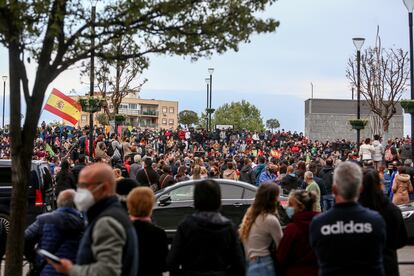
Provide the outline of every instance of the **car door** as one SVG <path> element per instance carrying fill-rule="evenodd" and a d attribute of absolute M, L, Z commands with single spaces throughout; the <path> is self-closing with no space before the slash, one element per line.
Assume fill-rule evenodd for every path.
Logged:
<path fill-rule="evenodd" d="M 164 229 L 169 237 L 174 235 L 178 225 L 183 221 L 185 217 L 194 212 L 193 196 L 194 184 L 189 184 L 180 186 L 179 186 L 165 192 L 158 196 L 155 208 L 153 210 L 152 219 L 154 223 Z M 160 203 L 160 197 L 170 196 L 170 200 L 165 204 Z"/>
<path fill-rule="evenodd" d="M 9 214 L 10 203 L 11 199 L 12 186 L 11 179 L 11 168 L 9 167 L 0 167 L 0 213 Z"/>
<path fill-rule="evenodd" d="M 222 196 L 222 206 L 221 211 L 223 215 L 233 221 L 236 225 L 240 224 L 245 213 L 247 209 L 246 204 L 247 201 L 243 199 L 243 193 L 244 187 L 228 183 L 220 183 L 220 185 Z"/>

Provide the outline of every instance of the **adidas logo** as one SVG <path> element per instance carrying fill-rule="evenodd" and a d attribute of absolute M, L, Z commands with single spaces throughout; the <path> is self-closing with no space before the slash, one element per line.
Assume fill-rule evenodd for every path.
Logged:
<path fill-rule="evenodd" d="M 339 221 L 335 224 L 322 226 L 321 230 L 321 234 L 326 236 L 327 235 L 349 234 L 353 234 L 355 233 L 359 234 L 366 233 L 370 233 L 373 231 L 371 223 L 355 223 L 351 220 L 350 222 L 346 223 L 342 222 L 344 221 Z"/>

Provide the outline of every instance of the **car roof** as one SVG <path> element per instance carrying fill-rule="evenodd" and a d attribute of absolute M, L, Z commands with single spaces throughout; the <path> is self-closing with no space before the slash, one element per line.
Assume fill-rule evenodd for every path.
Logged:
<path fill-rule="evenodd" d="M 256 191 L 257 187 L 251 184 L 245 182 L 232 180 L 224 179 L 209 179 L 217 182 L 220 184 L 224 184 L 233 185 L 252 190 Z M 163 192 L 169 191 L 176 188 L 177 187 L 191 184 L 195 184 L 200 182 L 204 180 L 188 180 L 186 181 L 180 182 L 170 186 L 156 192 L 158 193 L 155 194 L 165 193 Z"/>
<path fill-rule="evenodd" d="M 0 167 L 11 167 L 12 161 L 11 159 L 0 159 Z M 38 165 L 47 164 L 47 162 L 46 161 L 36 160 L 32 160 L 31 162 L 33 167 L 33 165 Z"/>

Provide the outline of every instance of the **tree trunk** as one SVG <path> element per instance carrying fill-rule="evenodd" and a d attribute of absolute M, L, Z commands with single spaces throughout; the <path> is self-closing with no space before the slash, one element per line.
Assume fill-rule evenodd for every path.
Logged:
<path fill-rule="evenodd" d="M 19 58 L 19 54 L 17 45 L 10 45 L 9 50 L 9 64 L 10 86 L 10 132 L 11 136 L 12 176 L 12 191 L 10 209 L 10 224 L 9 233 L 7 239 L 5 275 L 22 275 L 22 266 L 24 239 L 24 235 L 27 205 L 27 185 L 30 178 L 31 155 L 33 143 L 27 144 L 23 144 L 20 113 L 20 80 L 18 70 Z"/>
<path fill-rule="evenodd" d="M 387 145 L 388 140 L 389 136 L 389 120 L 383 120 L 383 132 L 384 130 L 383 137 L 383 144 L 384 146 Z"/>

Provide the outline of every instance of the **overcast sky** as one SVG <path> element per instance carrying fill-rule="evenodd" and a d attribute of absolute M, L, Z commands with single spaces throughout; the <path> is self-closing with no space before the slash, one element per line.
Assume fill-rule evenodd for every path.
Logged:
<path fill-rule="evenodd" d="M 222 55 L 215 55 L 209 59 L 203 59 L 193 63 L 188 59 L 176 57 L 152 56 L 150 68 L 141 76 L 148 79 L 141 94 L 142 98 L 168 99 L 179 101 L 179 110 L 189 109 L 201 112 L 205 107 L 206 89 L 204 79 L 208 76 L 207 67 L 214 67 L 213 82 L 213 106 L 217 107 L 227 102 L 245 99 L 256 105 L 261 111 L 264 119 L 279 118 L 282 128 L 300 131 L 304 131 L 304 100 L 310 97 L 310 83 L 314 83 L 314 98 L 351 98 L 350 86 L 345 76 L 346 62 L 356 52 L 352 42 L 352 37 L 366 37 L 365 47 L 375 44 L 376 29 L 379 24 L 383 46 L 401 48 L 408 50 L 408 15 L 402 0 L 279 0 L 267 10 L 265 16 L 272 17 L 280 21 L 280 26 L 275 33 L 252 37 L 250 44 L 241 45 L 239 52 L 229 52 Z M 49 87 L 48 92 L 54 87 L 67 94 L 72 89 L 83 92 L 88 90 L 88 85 L 81 83 L 78 70 L 74 69 L 61 74 Z M 0 74 L 8 74 L 7 51 L 0 47 Z M 46 111 L 42 115 L 41 120 L 59 119 Z M 405 116 L 405 133 L 409 133 L 410 118 Z"/>

